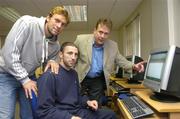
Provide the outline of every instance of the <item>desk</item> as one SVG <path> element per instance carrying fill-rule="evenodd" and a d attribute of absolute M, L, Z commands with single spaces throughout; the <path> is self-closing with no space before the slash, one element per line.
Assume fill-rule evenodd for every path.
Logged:
<path fill-rule="evenodd" d="M 127 83 L 127 79 L 122 79 L 122 80 L 120 79 L 111 77 L 110 81 L 114 81 L 118 84 L 125 88 L 129 88 L 131 93 L 135 93 L 134 94 L 139 96 L 141 98 L 142 93 L 141 92 L 149 92 L 150 90 L 145 88 L 142 84 L 129 84 Z M 156 113 L 151 116 L 149 118 L 149 116 L 145 119 L 168 119 L 168 114 L 170 118 L 171 119 L 178 119 L 177 116 L 178 116 L 180 117 L 178 114 L 178 113 L 171 112 L 170 114 L 166 112 L 164 112 L 164 113 L 152 108 L 154 111 Z M 122 115 L 121 119 L 132 119 L 131 115 L 129 113 L 126 108 L 127 107 L 124 107 L 123 103 L 117 98 L 112 102 L 114 102 L 114 106 L 119 110 L 120 115 Z M 111 93 L 111 97 L 112 96 L 117 93 L 110 85 L 110 89 L 109 89 Z M 146 95 L 145 97 L 143 94 L 144 98 L 144 99 L 148 99 L 147 97 L 149 97 L 150 93 L 148 96 Z M 156 108 L 159 108 L 161 105 L 154 104 L 158 107 Z M 176 116 L 176 118 L 174 118 L 175 116 Z M 115 79 L 117 80 L 114 80 Z M 140 92 L 140 95 L 139 93 Z M 180 106 L 179 107 L 180 109 Z"/>
<path fill-rule="evenodd" d="M 122 78 L 117 78 L 114 76 L 110 76 L 110 80 L 113 81 L 124 80 L 124 81 L 128 79 Z"/>
<path fill-rule="evenodd" d="M 112 76 L 110 77 L 110 81 L 114 81 L 115 82 L 124 88 L 130 89 L 131 94 L 132 93 L 138 90 L 141 90 L 144 89 L 142 90 L 147 89 L 142 85 L 144 84 L 128 84 L 127 81 L 129 79 L 121 78 L 116 78 Z M 110 88 L 109 90 L 111 90 Z"/>
<path fill-rule="evenodd" d="M 121 100 L 119 99 L 117 99 L 117 103 L 120 111 L 121 111 L 122 117 L 120 118 L 125 119 L 132 119 L 131 115 L 130 114 L 126 108 L 123 104 Z M 142 118 L 144 119 L 168 119 L 167 114 L 165 113 L 159 113 L 154 110 L 155 114 L 145 117 Z M 176 119 L 178 118 L 173 118 Z"/>
<path fill-rule="evenodd" d="M 161 113 L 167 113 L 168 115 L 168 119 L 176 119 L 180 118 L 180 102 L 178 103 L 167 103 L 155 101 L 149 98 L 151 97 L 148 96 L 152 95 L 152 91 L 148 90 L 144 90 L 146 91 L 138 91 L 134 93 L 138 96 L 152 107 L 158 112 Z"/>
<path fill-rule="evenodd" d="M 140 84 L 129 84 L 128 85 L 127 80 L 119 80 L 114 82 L 116 82 L 116 83 L 124 87 L 125 88 L 130 88 L 143 89 L 145 88 L 142 83 Z"/>
<path fill-rule="evenodd" d="M 128 117 L 131 117 L 130 114 L 127 117 L 124 115 L 128 115 L 124 113 L 128 113 L 126 109 L 125 108 L 124 106 L 123 110 L 121 107 L 123 107 L 122 103 L 120 107 L 120 102 L 120 101 L 116 95 L 114 95 L 118 93 L 113 87 L 109 86 L 109 93 L 111 97 L 112 95 L 113 103 L 111 107 L 121 115 L 123 116 L 120 118 L 124 118 L 125 117 L 128 119 L 132 119 Z M 110 80 L 118 84 L 124 88 L 129 89 L 130 92 L 132 93 L 139 90 L 145 90 L 146 88 L 141 84 L 129 84 L 127 83 L 127 79 L 122 79 L 111 77 L 110 76 Z M 124 110 L 127 112 L 122 111 Z"/>

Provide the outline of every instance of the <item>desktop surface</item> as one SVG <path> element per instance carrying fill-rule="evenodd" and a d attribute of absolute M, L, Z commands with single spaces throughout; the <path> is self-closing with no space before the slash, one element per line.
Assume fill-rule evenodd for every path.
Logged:
<path fill-rule="evenodd" d="M 127 80 L 120 80 L 115 82 L 125 88 L 130 88 L 134 89 L 132 88 L 139 89 L 146 88 L 141 84 L 143 83 L 137 84 L 131 84 L 127 83 Z"/>
<path fill-rule="evenodd" d="M 110 76 L 110 80 L 113 81 L 119 81 L 126 80 L 128 79 L 122 78 L 118 78 L 114 76 Z"/>
<path fill-rule="evenodd" d="M 137 91 L 134 93 L 138 96 L 152 107 L 159 112 L 180 112 L 180 102 L 171 103 L 167 103 L 156 101 L 151 99 L 150 96 L 154 93 L 150 90 L 146 90 L 144 91 Z"/>

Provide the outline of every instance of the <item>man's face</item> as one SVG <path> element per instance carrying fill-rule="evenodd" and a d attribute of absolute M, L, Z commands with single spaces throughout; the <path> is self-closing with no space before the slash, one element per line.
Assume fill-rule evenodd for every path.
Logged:
<path fill-rule="evenodd" d="M 48 16 L 47 19 L 47 25 L 46 29 L 49 34 L 52 35 L 59 35 L 66 26 L 67 22 L 65 16 L 57 14 L 55 14 L 51 17 Z"/>
<path fill-rule="evenodd" d="M 67 69 L 74 67 L 76 63 L 78 56 L 78 49 L 76 47 L 72 46 L 67 46 L 65 47 L 63 52 L 60 52 L 60 57 L 64 66 L 66 67 L 64 68 L 69 68 Z"/>
<path fill-rule="evenodd" d="M 100 46 L 104 44 L 105 41 L 108 37 L 110 33 L 110 29 L 106 26 L 101 24 L 99 24 L 97 28 L 97 29 L 94 30 L 95 44 Z"/>

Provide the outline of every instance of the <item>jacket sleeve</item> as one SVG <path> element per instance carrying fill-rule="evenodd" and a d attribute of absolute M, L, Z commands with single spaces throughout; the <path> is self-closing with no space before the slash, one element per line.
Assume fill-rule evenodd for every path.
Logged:
<path fill-rule="evenodd" d="M 2 54 L 4 59 L 5 65 L 8 73 L 12 74 L 16 79 L 22 81 L 20 82 L 24 83 L 29 80 L 27 71 L 26 70 L 21 63 L 21 51 L 23 47 L 23 46 L 26 41 L 28 34 L 29 30 L 28 29 L 28 24 L 24 22 L 24 20 L 20 18 L 21 19 L 17 20 L 15 24 L 14 24 L 7 37 L 6 40 L 5 44 L 2 50 Z"/>
<path fill-rule="evenodd" d="M 68 111 L 59 109 L 56 104 L 56 100 L 58 97 L 56 95 L 56 80 L 55 75 L 49 71 L 45 73 L 38 79 L 38 100 L 37 113 L 38 119 L 71 119 L 72 116 Z"/>
<path fill-rule="evenodd" d="M 74 40 L 74 44 L 78 47 L 79 47 L 79 36 L 77 36 L 75 42 Z"/>
<path fill-rule="evenodd" d="M 80 92 L 81 89 L 78 78 L 78 77 L 77 75 L 77 80 L 75 80 L 79 83 L 77 83 L 78 87 L 77 91 L 78 90 L 80 104 L 81 105 L 84 107 L 85 107 L 89 106 L 87 104 L 88 99 L 89 100 L 88 96 L 84 94 L 81 94 L 81 90 Z"/>

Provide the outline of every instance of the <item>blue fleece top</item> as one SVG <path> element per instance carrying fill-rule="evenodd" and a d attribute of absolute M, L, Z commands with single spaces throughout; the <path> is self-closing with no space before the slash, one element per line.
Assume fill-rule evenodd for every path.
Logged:
<path fill-rule="evenodd" d="M 76 71 L 72 69 L 68 71 L 62 67 L 59 68 L 59 73 L 56 75 L 54 74 L 49 70 L 42 75 L 38 80 L 38 104 L 37 111 L 38 119 L 69 119 L 73 116 L 72 115 L 77 113 L 79 109 L 86 108 L 86 103 L 88 99 L 86 96 L 83 97 L 80 95 L 78 77 Z"/>

